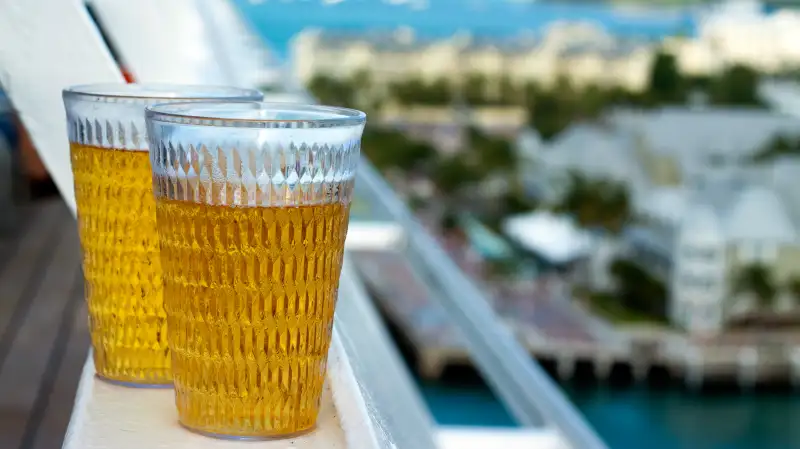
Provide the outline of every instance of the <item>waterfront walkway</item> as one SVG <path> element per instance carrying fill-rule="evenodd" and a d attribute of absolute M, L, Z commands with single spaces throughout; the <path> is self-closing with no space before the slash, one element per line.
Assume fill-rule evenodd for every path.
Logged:
<path fill-rule="evenodd" d="M 60 449 L 71 414 L 75 392 L 89 345 L 80 261 L 80 252 L 75 220 L 61 200 L 57 198 L 34 202 L 22 208 L 18 229 L 0 236 L 0 449 Z"/>
<path fill-rule="evenodd" d="M 415 268 L 401 251 L 355 251 L 352 258 L 384 313 L 399 329 L 403 336 L 413 348 L 418 358 L 418 369 L 421 375 L 436 378 L 448 364 L 469 364 L 469 358 L 456 330 L 448 320 L 447 316 L 432 295 L 441 294 L 425 281 L 424 275 Z M 589 351 L 601 343 L 587 326 L 553 290 L 549 289 L 546 281 L 526 286 L 482 286 L 490 293 L 494 308 L 532 353 L 556 351 L 562 345 L 586 347 Z M 469 267 L 464 266 L 465 271 L 470 272 Z"/>

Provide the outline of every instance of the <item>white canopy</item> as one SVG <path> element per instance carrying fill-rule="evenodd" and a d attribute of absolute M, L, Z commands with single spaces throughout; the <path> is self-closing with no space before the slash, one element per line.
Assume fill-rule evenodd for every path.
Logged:
<path fill-rule="evenodd" d="M 570 217 L 541 211 L 537 211 L 511 217 L 503 223 L 503 231 L 518 244 L 524 248 L 539 255 L 549 261 L 556 263 L 565 263 L 587 255 L 591 246 L 591 237 L 588 232 L 580 229 Z"/>

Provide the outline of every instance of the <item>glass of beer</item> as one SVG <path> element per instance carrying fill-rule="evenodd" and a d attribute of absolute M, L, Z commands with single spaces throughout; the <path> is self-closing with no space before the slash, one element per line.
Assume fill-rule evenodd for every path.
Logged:
<path fill-rule="evenodd" d="M 85 281 L 85 297 L 88 304 L 90 330 L 96 374 L 105 380 L 129 386 L 171 386 L 172 380 L 168 350 L 165 312 L 163 308 L 161 272 L 152 183 L 144 116 L 144 109 L 148 104 L 205 99 L 260 100 L 263 95 L 258 91 L 224 87 L 118 84 L 77 86 L 66 89 L 63 94 L 67 117 Z"/>
<path fill-rule="evenodd" d="M 352 194 L 366 114 L 359 111 L 331 107 L 249 102 L 206 102 L 156 105 L 146 109 L 164 282 L 164 294 L 179 420 L 188 429 L 211 436 L 256 439 L 284 437 L 311 430 L 316 423 L 324 381 Z"/>

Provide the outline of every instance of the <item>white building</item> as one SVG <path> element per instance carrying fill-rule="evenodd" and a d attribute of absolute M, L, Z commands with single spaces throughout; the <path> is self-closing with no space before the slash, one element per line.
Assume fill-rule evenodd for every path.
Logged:
<path fill-rule="evenodd" d="M 768 111 L 719 109 L 701 111 L 682 108 L 667 108 L 649 113 L 619 111 L 611 115 L 606 126 L 576 125 L 549 144 L 544 144 L 526 134 L 517 141 L 524 179 L 538 187 L 528 189 L 552 200 L 563 192 L 565 174 L 573 170 L 590 177 L 618 180 L 630 188 L 637 220 L 623 232 L 626 248 L 623 253 L 668 284 L 669 296 L 669 316 L 674 323 L 694 333 L 711 334 L 721 331 L 728 319 L 753 309 L 755 298 L 734 294 L 733 284 L 741 268 L 759 263 L 769 269 L 780 289 L 800 274 L 800 161 L 783 159 L 767 167 L 751 165 L 749 158 L 776 136 L 800 134 L 800 120 Z M 787 307 L 786 295 L 782 293 L 779 307 Z"/>
<path fill-rule="evenodd" d="M 669 42 L 668 48 L 676 54 L 680 68 L 687 73 L 698 75 L 712 74 L 727 66 L 741 64 L 753 67 L 760 71 L 773 73 L 800 68 L 800 12 L 784 9 L 772 14 L 764 13 L 760 3 L 752 0 L 726 2 L 713 8 L 700 18 L 697 37 L 690 39 L 676 39 Z"/>
<path fill-rule="evenodd" d="M 652 61 L 658 46 L 651 43 L 620 40 L 594 24 L 586 22 L 554 22 L 544 29 L 537 38 L 523 37 L 511 40 L 485 40 L 462 34 L 439 40 L 425 40 L 415 36 L 412 29 L 400 29 L 392 34 L 343 35 L 313 30 L 304 31 L 293 40 L 291 51 L 295 75 L 304 83 L 317 74 L 339 77 L 347 77 L 361 71 L 373 74 L 373 79 L 384 82 L 412 77 L 418 77 L 428 81 L 442 79 L 457 81 L 470 74 L 480 74 L 491 80 L 506 76 L 517 85 L 533 81 L 544 86 L 551 85 L 562 76 L 577 85 L 620 86 L 632 91 L 639 91 L 647 87 Z M 757 1 L 742 0 L 712 7 L 699 15 L 697 34 L 693 37 L 677 37 L 665 39 L 664 47 L 675 55 L 680 69 L 688 75 L 713 75 L 734 64 L 743 64 L 768 73 L 800 69 L 800 12 L 785 9 L 772 14 L 765 14 Z"/>
<path fill-rule="evenodd" d="M 303 31 L 291 43 L 294 73 L 305 83 L 318 74 L 336 77 L 349 77 L 359 72 L 369 73 L 375 81 L 384 83 L 413 77 L 428 81 L 441 80 L 459 81 L 473 74 L 483 75 L 487 80 L 498 80 L 505 76 L 518 85 L 533 81 L 546 86 L 563 77 L 580 86 L 591 84 L 606 86 L 621 86 L 634 91 L 645 89 L 654 49 L 652 45 L 620 42 L 604 31 L 591 24 L 558 22 L 548 27 L 539 39 L 522 38 L 510 40 L 494 40 L 480 39 L 464 34 L 441 40 L 426 40 L 415 37 L 412 30 L 401 29 L 392 34 L 345 35 L 312 30 Z"/>

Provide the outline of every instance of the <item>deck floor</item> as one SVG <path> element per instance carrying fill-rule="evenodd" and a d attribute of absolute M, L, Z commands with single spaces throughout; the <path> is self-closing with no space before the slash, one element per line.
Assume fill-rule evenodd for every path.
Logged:
<path fill-rule="evenodd" d="M 80 266 L 80 252 L 75 220 L 59 197 L 32 202 L 22 209 L 20 226 L 16 232 L 0 236 L 0 449 L 60 449 L 71 414 L 75 392 L 89 346 L 89 340 Z"/>

